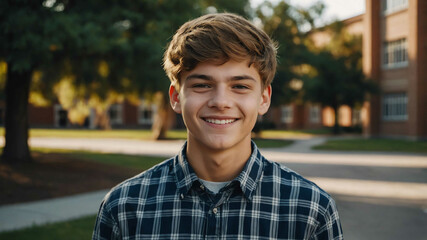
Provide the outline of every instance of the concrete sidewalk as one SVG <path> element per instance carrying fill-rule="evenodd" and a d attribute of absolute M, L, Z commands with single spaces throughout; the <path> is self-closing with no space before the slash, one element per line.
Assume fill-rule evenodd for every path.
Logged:
<path fill-rule="evenodd" d="M 40 225 L 73 219 L 96 214 L 103 198 L 108 191 L 107 189 L 99 191 L 52 199 L 33 202 L 0 206 L 0 232 L 30 227 L 34 225 Z"/>

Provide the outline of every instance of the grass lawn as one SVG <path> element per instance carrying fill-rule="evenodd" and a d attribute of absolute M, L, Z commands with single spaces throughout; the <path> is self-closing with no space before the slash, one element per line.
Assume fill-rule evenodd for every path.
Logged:
<path fill-rule="evenodd" d="M 147 129 L 124 129 L 102 130 L 78 129 L 46 129 L 32 128 L 29 133 L 30 137 L 46 137 L 69 138 L 117 138 L 138 139 L 151 140 L 151 130 Z M 261 132 L 261 137 L 268 139 L 294 138 L 303 137 L 309 137 L 315 135 L 320 135 L 329 134 L 329 130 L 325 129 L 320 129 L 316 130 L 303 130 L 299 131 L 277 130 L 265 130 Z M 186 130 L 169 130 L 167 133 L 167 138 L 174 139 L 186 139 Z M 4 136 L 4 128 L 0 128 L 0 136 Z"/>
<path fill-rule="evenodd" d="M 258 139 L 256 138 L 252 140 L 256 143 L 256 144 L 258 148 L 276 148 L 285 147 L 293 143 L 294 142 L 290 140 L 274 139 Z"/>
<path fill-rule="evenodd" d="M 340 140 L 330 140 L 323 144 L 315 147 L 312 149 L 321 150 L 330 150 L 353 151 L 375 151 L 398 152 L 425 153 L 427 153 L 427 141 L 411 141 L 391 139 L 342 139 Z"/>
<path fill-rule="evenodd" d="M 164 157 L 143 156 L 139 155 L 113 154 L 108 154 L 96 152 L 75 150 L 61 149 L 35 148 L 30 149 L 34 152 L 38 152 L 47 154 L 52 153 L 56 154 L 73 155 L 74 158 L 92 161 L 107 164 L 114 165 L 136 169 L 141 170 L 145 170 L 167 159 Z"/>
<path fill-rule="evenodd" d="M 89 216 L 70 221 L 50 224 L 41 226 L 36 226 L 21 230 L 0 233 L 0 239 L 19 240 L 31 240 L 36 239 L 51 240 L 55 240 L 59 239 L 64 240 L 74 240 L 91 239 L 93 229 L 96 217 L 97 216 Z"/>
<path fill-rule="evenodd" d="M 78 129 L 30 129 L 30 137 L 47 137 L 70 138 L 120 138 L 137 139 L 141 139 L 150 140 L 152 136 L 151 130 L 145 129 L 124 129 L 102 130 Z M 170 130 L 167 134 L 167 138 L 176 139 L 186 139 L 186 130 Z"/>
<path fill-rule="evenodd" d="M 321 128 L 323 129 L 305 130 L 265 130 L 261 131 L 261 137 L 263 138 L 274 139 L 278 139 L 285 138 L 283 139 L 295 138 L 299 138 L 310 137 L 318 135 L 330 135 L 330 130 L 325 128 Z"/>
<path fill-rule="evenodd" d="M 165 157 L 145 156 L 137 155 L 115 154 L 108 154 L 96 152 L 88 151 L 75 150 L 61 149 L 37 148 L 30 149 L 34 152 L 38 152 L 46 154 L 52 153 L 55 154 L 59 154 L 72 155 L 76 158 L 81 159 L 98 162 L 100 163 L 116 165 L 124 167 L 132 168 L 140 170 L 144 170 L 167 159 Z M 267 139 L 253 139 L 259 148 L 271 148 L 284 147 L 289 145 L 294 142 L 289 140 Z"/>

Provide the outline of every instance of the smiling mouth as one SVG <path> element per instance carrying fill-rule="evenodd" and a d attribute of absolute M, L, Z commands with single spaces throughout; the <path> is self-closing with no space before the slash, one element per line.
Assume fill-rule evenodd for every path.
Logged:
<path fill-rule="evenodd" d="M 232 123 L 238 120 L 236 119 L 219 119 L 207 118 L 203 118 L 203 120 L 209 123 L 220 125 L 223 125 Z"/>

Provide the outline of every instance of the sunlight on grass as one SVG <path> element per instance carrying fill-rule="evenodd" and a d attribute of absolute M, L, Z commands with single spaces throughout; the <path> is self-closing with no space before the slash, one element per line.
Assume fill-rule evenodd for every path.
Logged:
<path fill-rule="evenodd" d="M 124 129 L 102 130 L 76 129 L 30 129 L 30 137 L 46 137 L 69 138 L 124 138 L 131 139 L 152 140 L 152 134 L 151 130 L 147 129 Z M 167 132 L 167 137 L 173 139 L 186 139 L 186 130 L 172 130 Z"/>
<path fill-rule="evenodd" d="M 65 138 L 124 138 L 131 139 L 152 140 L 152 131 L 149 129 L 118 129 L 106 130 L 84 129 L 43 129 L 35 128 L 29 130 L 29 137 L 42 137 Z M 167 132 L 167 138 L 174 139 L 186 139 L 187 134 L 185 129 L 183 130 L 171 130 Z M 2 126 L 0 129 L 0 136 L 4 136 L 4 129 Z"/>
<path fill-rule="evenodd" d="M 151 130 L 144 130 L 140 129 L 134 130 L 125 130 L 121 129 L 117 130 L 100 130 L 78 129 L 30 129 L 30 134 L 29 132 L 30 137 L 45 137 L 68 138 L 119 138 L 142 139 L 151 139 Z"/>
<path fill-rule="evenodd" d="M 165 160 L 165 157 L 158 157 L 138 155 L 114 154 L 109 154 L 96 152 L 76 150 L 59 149 L 37 148 L 33 148 L 32 151 L 47 154 L 57 154 L 72 155 L 72 157 L 77 159 L 90 161 L 113 165 L 126 167 L 140 170 L 144 170 L 148 169 L 157 164 Z"/>
<path fill-rule="evenodd" d="M 91 239 L 93 229 L 95 222 L 96 216 L 89 216 L 70 221 L 45 225 L 41 226 L 36 226 L 26 229 L 0 233 L 0 239 L 27 240 L 39 239 L 48 240 L 55 240 L 59 239 L 64 240 L 72 240 Z"/>
<path fill-rule="evenodd" d="M 187 137 L 187 131 L 185 130 L 169 130 L 166 135 L 168 137 L 166 138 L 173 139 L 186 139 Z"/>
<path fill-rule="evenodd" d="M 411 141 L 391 139 L 341 139 L 339 140 L 330 140 L 323 144 L 315 147 L 312 149 L 321 150 L 331 150 L 354 151 L 381 151 L 402 152 L 423 153 L 427 153 L 427 141 Z"/>
<path fill-rule="evenodd" d="M 43 137 L 66 138 L 124 138 L 131 139 L 152 140 L 152 133 L 150 129 L 120 129 L 106 130 L 84 129 L 43 129 L 36 128 L 30 129 L 29 133 L 30 137 Z M 261 138 L 272 139 L 301 138 L 310 137 L 316 135 L 320 135 L 329 134 L 329 130 L 325 129 L 319 129 L 315 130 L 297 130 L 293 131 L 289 130 L 266 130 L 261 132 Z M 186 130 L 169 130 L 167 133 L 167 139 L 186 139 L 187 135 Z M 4 137 L 4 128 L 0 128 L 0 135 Z"/>
<path fill-rule="evenodd" d="M 314 130 L 265 130 L 261 132 L 261 136 L 262 138 L 271 139 L 276 139 L 285 138 L 283 139 L 292 138 L 309 138 L 318 135 L 327 135 L 331 132 L 327 129 L 316 129 Z"/>

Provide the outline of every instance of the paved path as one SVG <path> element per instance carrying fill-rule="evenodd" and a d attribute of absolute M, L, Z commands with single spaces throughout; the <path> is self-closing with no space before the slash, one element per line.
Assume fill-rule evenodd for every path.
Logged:
<path fill-rule="evenodd" d="M 341 216 L 346 239 L 407 239 L 406 233 L 411 232 L 411 239 L 424 239 L 427 234 L 427 181 L 427 155 L 401 154 L 382 152 L 352 152 L 320 151 L 310 150 L 311 146 L 319 144 L 328 139 L 321 137 L 303 140 L 297 140 L 293 145 L 279 149 L 262 149 L 263 153 L 268 159 L 282 163 L 312 180 L 333 195 L 336 200 Z M 0 207 L 0 231 L 20 228 L 43 223 L 67 220 L 67 219 L 96 214 L 100 202 L 107 190 L 98 192 L 24 204 L 17 204 Z M 168 157 L 175 155 L 181 148 L 183 141 L 162 141 L 158 142 L 121 139 L 72 139 L 32 138 L 29 144 L 34 147 L 63 148 L 89 150 L 113 153 L 144 154 Z"/>
<path fill-rule="evenodd" d="M 102 199 L 109 190 L 103 190 L 90 193 L 80 194 L 68 197 L 64 197 L 27 203 L 14 204 L 10 205 L 0 206 L 0 232 L 3 231 L 23 228 L 35 225 L 39 225 L 48 223 L 68 220 L 90 215 L 96 214 Z"/>

